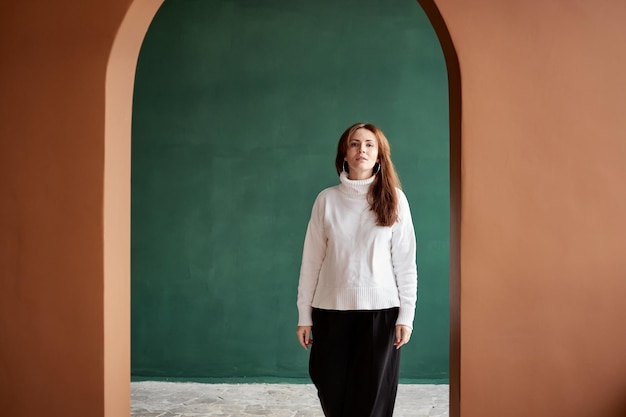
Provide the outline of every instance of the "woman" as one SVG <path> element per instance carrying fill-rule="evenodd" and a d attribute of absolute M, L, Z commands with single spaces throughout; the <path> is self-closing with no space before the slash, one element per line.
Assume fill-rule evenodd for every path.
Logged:
<path fill-rule="evenodd" d="M 323 190 L 315 200 L 305 238 L 298 290 L 299 320 L 297 330 L 298 341 L 306 349 L 311 346 L 309 373 L 317 389 L 323 411 L 327 417 L 392 417 L 399 375 L 400 347 L 408 342 L 411 334 L 417 293 L 416 242 L 409 206 L 391 161 L 389 144 L 382 131 L 372 124 L 358 123 L 351 126 L 342 134 L 338 144 L 335 164 L 341 184 Z"/>

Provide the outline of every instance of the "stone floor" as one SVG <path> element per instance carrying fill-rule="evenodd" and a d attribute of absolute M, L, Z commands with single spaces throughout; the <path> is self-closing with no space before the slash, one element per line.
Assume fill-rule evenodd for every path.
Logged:
<path fill-rule="evenodd" d="M 219 416 L 226 417 L 245 416 L 294 417 L 323 417 L 314 386 L 307 384 L 212 384 L 144 381 L 131 383 L 131 417 L 174 417 Z M 398 392 L 394 417 L 449 417 L 448 402 L 449 389 L 448 385 L 400 384 Z"/>

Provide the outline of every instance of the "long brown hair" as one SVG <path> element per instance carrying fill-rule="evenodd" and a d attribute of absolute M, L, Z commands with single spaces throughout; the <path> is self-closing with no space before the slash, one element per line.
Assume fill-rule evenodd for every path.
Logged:
<path fill-rule="evenodd" d="M 335 164 L 338 175 L 343 171 L 344 159 L 347 153 L 349 141 L 357 130 L 362 128 L 366 129 L 373 133 L 377 139 L 378 149 L 378 156 L 380 168 L 368 191 L 368 200 L 370 205 L 370 209 L 375 213 L 377 220 L 377 225 L 382 226 L 391 226 L 398 220 L 398 197 L 396 192 L 396 188 L 402 188 L 391 159 L 389 142 L 381 130 L 371 123 L 356 123 L 344 131 L 339 140 L 337 147 L 337 152 Z"/>

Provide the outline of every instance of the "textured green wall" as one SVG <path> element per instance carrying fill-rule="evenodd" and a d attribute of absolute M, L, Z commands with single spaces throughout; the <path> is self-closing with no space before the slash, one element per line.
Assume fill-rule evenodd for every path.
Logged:
<path fill-rule="evenodd" d="M 415 0 L 305 1 L 234 1 L 166 0 L 150 27 L 139 58 L 135 89 L 132 146 L 132 371 L 134 376 L 194 378 L 246 377 L 287 379 L 307 376 L 308 355 L 294 338 L 297 319 L 295 300 L 303 238 L 313 201 L 320 190 L 338 182 L 333 163 L 339 133 L 355 121 L 370 121 L 381 127 L 391 141 L 393 158 L 411 204 L 418 241 L 419 299 L 413 339 L 403 350 L 402 378 L 423 381 L 445 381 L 448 375 L 449 289 L 449 210 L 447 77 L 443 55 L 434 31 Z"/>

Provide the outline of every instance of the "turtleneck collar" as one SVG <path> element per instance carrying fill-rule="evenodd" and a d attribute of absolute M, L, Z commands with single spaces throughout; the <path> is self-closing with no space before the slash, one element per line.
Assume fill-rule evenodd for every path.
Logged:
<path fill-rule="evenodd" d="M 361 180 L 349 180 L 348 175 L 345 171 L 341 171 L 339 179 L 340 178 L 341 183 L 338 188 L 343 192 L 347 194 L 354 195 L 365 195 L 368 193 L 369 187 L 374 180 L 375 179 L 375 175 L 367 179 Z"/>

